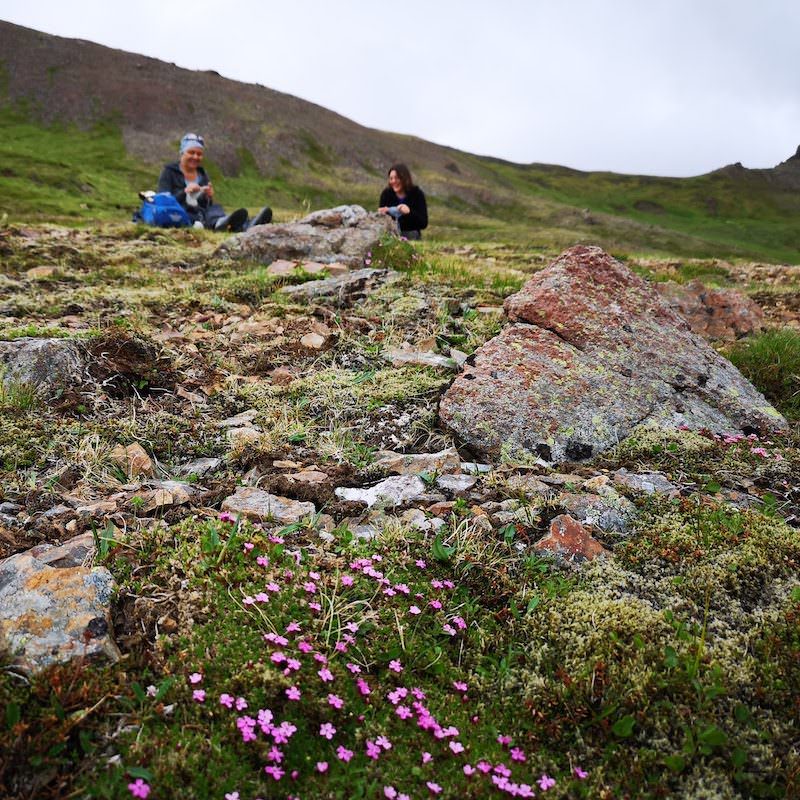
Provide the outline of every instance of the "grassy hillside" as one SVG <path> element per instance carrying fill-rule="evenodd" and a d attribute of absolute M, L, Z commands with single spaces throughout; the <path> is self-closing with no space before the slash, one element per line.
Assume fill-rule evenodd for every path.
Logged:
<path fill-rule="evenodd" d="M 431 237 L 444 240 L 506 242 L 528 247 L 531 251 L 556 250 L 579 242 L 599 244 L 617 253 L 651 253 L 692 257 L 744 258 L 795 263 L 800 262 L 800 233 L 795 222 L 800 211 L 800 158 L 793 157 L 772 170 L 748 170 L 736 164 L 703 176 L 684 179 L 583 172 L 544 164 L 520 165 L 465 153 L 413 137 L 366 128 L 317 105 L 259 86 L 228 80 L 215 73 L 190 71 L 153 59 L 84 42 L 52 36 L 0 21 L 0 214 L 7 213 L 12 221 L 53 220 L 80 222 L 130 218 L 138 190 L 154 187 L 161 164 L 175 157 L 179 137 L 188 127 L 202 130 L 209 142 L 207 166 L 224 205 L 257 208 L 268 202 L 284 219 L 314 208 L 354 202 L 373 207 L 389 163 L 406 160 L 428 196 L 432 212 Z"/>
<path fill-rule="evenodd" d="M 594 242 L 616 252 L 671 254 L 692 257 L 742 257 L 794 263 L 800 260 L 800 231 L 795 224 L 800 199 L 774 190 L 756 176 L 736 180 L 717 174 L 688 179 L 623 176 L 610 173 L 587 173 L 535 165 L 526 167 L 464 155 L 474 166 L 484 188 L 455 178 L 450 192 L 429 190 L 432 218 L 431 237 L 459 241 L 482 240 L 526 244 L 532 249 L 554 250 L 579 242 Z M 127 153 L 119 127 L 109 122 L 85 129 L 57 123 L 46 125 L 24 110 L 10 106 L 0 109 L 0 211 L 14 221 L 81 222 L 128 219 L 137 204 L 137 191 L 154 187 L 159 168 Z M 215 162 L 211 152 L 206 165 L 227 207 L 243 205 L 254 209 L 268 202 L 284 220 L 313 208 L 355 202 L 371 207 L 383 181 L 379 175 L 368 181 L 329 161 L 317 160 L 299 168 L 289 163 L 276 173 L 263 173 L 247 150 L 241 150 L 239 168 L 233 173 Z M 419 180 L 424 187 L 442 180 L 440 176 L 420 171 Z"/>

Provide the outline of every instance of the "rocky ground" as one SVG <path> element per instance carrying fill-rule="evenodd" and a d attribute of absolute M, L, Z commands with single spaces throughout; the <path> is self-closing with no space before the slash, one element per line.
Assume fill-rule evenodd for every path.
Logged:
<path fill-rule="evenodd" d="M 488 455 L 465 432 L 481 420 L 442 425 L 438 402 L 457 376 L 471 373 L 475 351 L 504 328 L 503 301 L 550 260 L 497 246 L 409 245 L 374 233 L 354 246 L 301 250 L 290 229 L 291 252 L 243 240 L 225 245 L 207 232 L 157 230 L 125 226 L 82 229 L 14 227 L 0 229 L 0 357 L 5 377 L 0 400 L 0 593 L 7 668 L 1 694 L 8 710 L 0 782 L 6 796 L 125 796 L 137 780 L 152 786 L 153 797 L 171 797 L 171 713 L 212 741 L 220 763 L 238 765 L 216 777 L 195 760 L 186 796 L 286 796 L 291 771 L 301 797 L 341 796 L 352 782 L 354 796 L 478 796 L 546 791 L 558 797 L 787 796 L 798 789 L 799 758 L 794 731 L 798 716 L 797 570 L 800 557 L 800 458 L 797 423 L 758 430 L 669 430 L 648 425 L 591 453 L 570 451 L 556 463 L 498 448 Z M 464 676 L 463 704 L 437 706 L 462 728 L 435 772 L 419 754 L 437 747 L 402 737 L 373 706 L 336 723 L 356 759 L 330 754 L 330 774 L 285 747 L 287 760 L 240 754 L 235 728 L 205 717 L 195 684 L 277 694 L 285 707 L 285 676 L 262 669 L 259 682 L 214 672 L 215 651 L 236 638 L 215 615 L 290 624 L 302 615 L 322 664 L 355 644 L 323 627 L 345 619 L 367 633 L 353 662 L 370 682 L 402 689 L 384 663 L 399 662 L 430 695 Z M 715 345 L 765 327 L 800 326 L 800 279 L 794 266 L 627 259 L 627 265 L 650 280 L 700 281 L 747 294 L 734 303 L 695 286 L 666 293 Z M 269 592 L 249 573 L 251 553 L 284 571 L 270 577 L 281 586 L 290 565 L 334 607 L 339 577 L 348 567 L 371 587 L 338 614 L 318 617 L 302 590 L 270 618 L 259 593 Z M 454 594 L 416 641 L 397 615 L 423 612 L 406 601 L 419 562 L 431 564 L 430 583 Z M 394 740 L 397 762 L 370 753 L 379 734 Z M 300 716 L 311 728 L 328 718 L 315 707 Z M 256 657 L 245 646 L 235 657 L 252 666 Z M 341 218 L 314 224 L 338 230 Z"/>

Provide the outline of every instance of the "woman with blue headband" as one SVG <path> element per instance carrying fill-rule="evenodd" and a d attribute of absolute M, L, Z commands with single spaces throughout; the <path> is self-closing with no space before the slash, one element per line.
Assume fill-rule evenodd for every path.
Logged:
<path fill-rule="evenodd" d="M 269 207 L 264 207 L 253 220 L 249 220 L 247 209 L 240 208 L 227 215 L 221 205 L 214 203 L 214 191 L 213 186 L 201 164 L 204 156 L 205 143 L 203 137 L 194 133 L 187 133 L 181 140 L 179 161 L 168 164 L 163 169 L 158 182 L 158 192 L 167 192 L 173 195 L 189 215 L 195 227 L 202 227 L 213 230 L 231 232 L 239 232 L 255 225 L 270 223 L 273 213 Z"/>

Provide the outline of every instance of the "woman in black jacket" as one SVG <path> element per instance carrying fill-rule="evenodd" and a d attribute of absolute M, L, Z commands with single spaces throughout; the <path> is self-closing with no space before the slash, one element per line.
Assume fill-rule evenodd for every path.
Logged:
<path fill-rule="evenodd" d="M 221 231 L 239 232 L 255 225 L 267 223 L 271 220 L 272 214 L 270 207 L 263 208 L 253 220 L 249 221 L 247 210 L 242 208 L 226 215 L 222 207 L 214 202 L 214 189 L 201 163 L 204 156 L 204 137 L 188 132 L 182 139 L 180 145 L 180 161 L 165 165 L 159 178 L 157 191 L 171 193 L 186 211 L 196 226 Z"/>
<path fill-rule="evenodd" d="M 391 166 L 388 172 L 388 186 L 381 192 L 378 211 L 382 214 L 387 214 L 396 219 L 400 235 L 408 239 L 417 240 L 421 238 L 421 231 L 428 226 L 428 218 L 426 200 L 424 194 L 420 188 L 414 185 L 409 169 L 405 164 L 399 163 Z"/>

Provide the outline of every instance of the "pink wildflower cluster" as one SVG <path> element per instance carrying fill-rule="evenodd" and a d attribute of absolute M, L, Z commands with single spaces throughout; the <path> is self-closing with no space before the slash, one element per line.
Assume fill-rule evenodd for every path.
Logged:
<path fill-rule="evenodd" d="M 320 776 L 335 767 L 343 768 L 354 760 L 368 763 L 391 757 L 394 744 L 385 733 L 364 740 L 363 748 L 347 747 L 347 718 L 364 721 L 365 715 L 347 705 L 389 703 L 394 710 L 391 723 L 414 738 L 420 733 L 430 742 L 421 756 L 422 765 L 432 765 L 439 758 L 458 758 L 465 777 L 472 781 L 485 780 L 492 785 L 472 791 L 481 797 L 490 787 L 514 797 L 535 797 L 534 785 L 543 793 L 557 784 L 547 773 L 525 783 L 514 772 L 526 768 L 529 756 L 504 733 L 496 740 L 508 753 L 508 764 L 474 759 L 458 728 L 434 713 L 423 689 L 402 678 L 414 671 L 397 657 L 388 661 L 385 675 L 393 684 L 384 691 L 375 689 L 363 665 L 347 654 L 351 649 L 358 652 L 359 623 L 347 620 L 323 647 L 315 637 L 313 621 L 304 632 L 302 623 L 292 619 L 281 631 L 275 628 L 263 635 L 269 665 L 289 679 L 282 693 L 284 711 L 308 697 L 325 698 L 330 717 L 317 723 L 316 734 L 330 753 L 328 760 L 317 761 L 308 769 Z M 468 623 L 448 594 L 457 588 L 452 580 L 425 579 L 426 591 L 420 591 L 404 582 L 393 581 L 381 567 L 381 555 L 352 560 L 348 572 L 337 577 L 345 593 L 366 580 L 371 596 L 378 592 L 413 617 L 429 615 L 431 623 L 438 623 L 445 634 L 455 636 L 468 629 Z M 249 705 L 247 698 L 224 692 L 218 695 L 219 706 L 230 711 L 243 744 L 256 743 L 264 761 L 263 772 L 276 782 L 296 779 L 300 773 L 288 767 L 286 753 L 298 728 L 290 719 L 277 722 L 275 710 L 266 707 L 245 713 Z M 302 570 L 302 559 L 297 559 L 297 569 L 276 570 L 276 564 L 246 545 L 245 554 L 253 556 L 259 566 L 272 568 L 272 580 L 265 581 L 262 590 L 244 598 L 244 606 L 268 603 L 272 597 L 303 603 L 312 611 L 321 611 L 318 599 L 325 580 L 319 572 Z M 204 676 L 197 671 L 188 677 L 196 703 L 205 702 L 206 692 L 198 687 Z M 383 796 L 389 800 L 410 800 L 410 794 L 389 785 L 383 787 Z M 468 702 L 468 682 L 456 679 L 450 684 L 462 703 Z M 444 793 L 444 788 L 428 775 L 421 778 L 429 795 Z M 128 786 L 135 797 L 145 797 L 150 788 L 140 782 Z M 345 702 L 343 688 L 350 685 L 361 700 Z M 582 779 L 588 775 L 579 767 L 573 768 L 574 777 Z M 414 564 L 421 571 L 428 567 L 420 558 Z M 269 539 L 277 544 L 283 539 L 272 534 Z"/>

